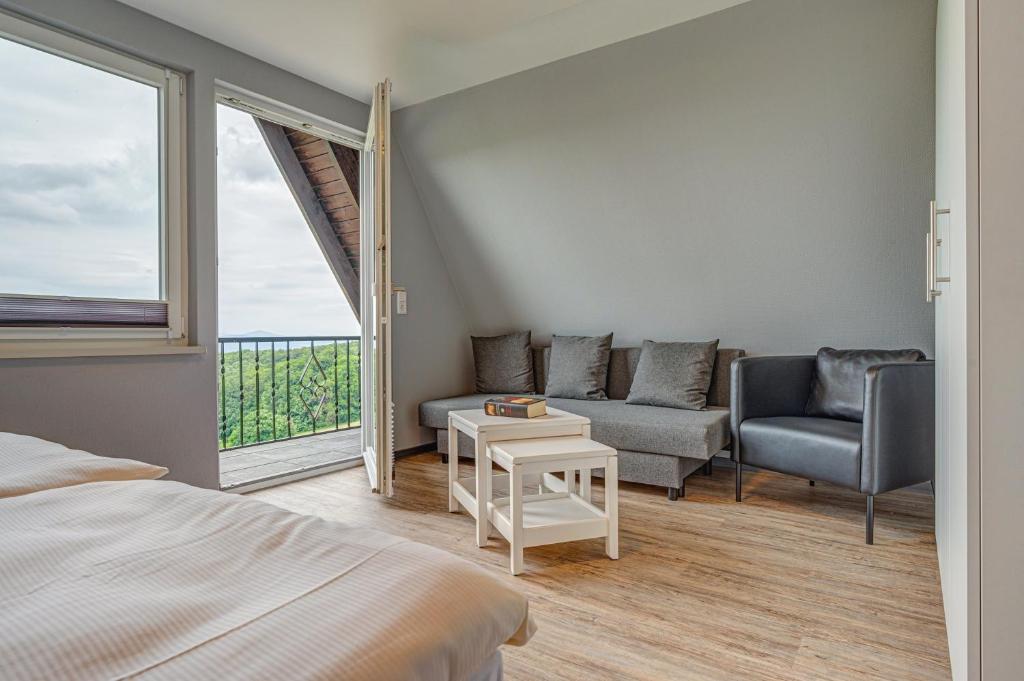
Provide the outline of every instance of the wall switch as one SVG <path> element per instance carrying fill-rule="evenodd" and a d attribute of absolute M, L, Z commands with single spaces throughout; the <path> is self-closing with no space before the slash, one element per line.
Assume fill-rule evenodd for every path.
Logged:
<path fill-rule="evenodd" d="M 395 313 L 399 315 L 407 315 L 407 291 L 403 288 L 395 287 Z"/>

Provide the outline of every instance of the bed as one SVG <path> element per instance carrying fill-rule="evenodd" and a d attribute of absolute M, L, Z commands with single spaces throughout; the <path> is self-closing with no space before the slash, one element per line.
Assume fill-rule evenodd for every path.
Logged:
<path fill-rule="evenodd" d="M 500 646 L 525 644 L 533 630 L 525 597 L 474 565 L 440 550 L 391 535 L 291 513 L 259 501 L 163 480 L 116 480 L 71 485 L 0 498 L 0 679 L 299 679 L 428 681 L 445 680 L 498 681 L 501 677 Z"/>

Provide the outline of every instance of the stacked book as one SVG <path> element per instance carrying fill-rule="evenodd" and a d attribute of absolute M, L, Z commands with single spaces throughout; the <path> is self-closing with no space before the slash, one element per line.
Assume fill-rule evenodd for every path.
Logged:
<path fill-rule="evenodd" d="M 488 399 L 483 406 L 487 415 L 520 418 L 533 418 L 546 415 L 546 400 L 542 398 L 509 396 Z"/>

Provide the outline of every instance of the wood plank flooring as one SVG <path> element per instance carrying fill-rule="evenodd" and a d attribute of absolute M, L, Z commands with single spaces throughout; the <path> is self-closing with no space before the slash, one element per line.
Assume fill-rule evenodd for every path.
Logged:
<path fill-rule="evenodd" d="M 368 493 L 365 471 L 357 468 L 254 493 L 253 497 L 296 511 L 363 526 L 371 526 L 449 550 L 477 564 L 528 595 L 539 631 L 525 648 L 505 647 L 506 681 L 578 680 L 582 679 L 744 681 L 947 680 L 950 676 L 932 521 L 932 498 L 925 487 L 877 496 L 875 546 L 863 545 L 863 496 L 822 483 L 810 488 L 805 480 L 763 472 L 745 474 L 744 503 L 734 503 L 732 470 L 716 468 L 712 477 L 690 476 L 685 499 L 670 503 L 661 489 L 620 484 L 620 561 L 607 560 L 602 539 L 526 550 L 526 573 L 518 578 L 508 574 L 508 543 L 496 537 L 485 550 L 476 548 L 471 517 L 446 511 L 446 472 L 435 453 L 399 460 L 396 497 L 387 500 Z"/>
<path fill-rule="evenodd" d="M 227 490 L 243 485 L 285 474 L 298 472 L 349 459 L 361 457 L 361 437 L 359 428 L 330 432 L 233 449 L 220 452 L 221 488 Z"/>

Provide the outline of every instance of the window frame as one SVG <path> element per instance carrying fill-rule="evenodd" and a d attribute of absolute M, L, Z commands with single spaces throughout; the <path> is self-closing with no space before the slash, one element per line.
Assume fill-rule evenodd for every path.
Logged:
<path fill-rule="evenodd" d="M 305 131 L 312 135 L 362 152 L 365 144 L 366 133 L 362 131 L 288 105 L 268 97 L 217 79 L 215 83 L 215 99 L 217 103 L 293 129 Z"/>
<path fill-rule="evenodd" d="M 34 353 L 33 348 L 60 348 L 57 354 L 67 353 L 70 342 L 77 340 L 89 345 L 99 344 L 117 354 L 115 343 L 127 342 L 128 354 L 136 354 L 141 344 L 182 346 L 188 343 L 187 185 L 186 169 L 187 111 L 186 77 L 170 68 L 157 65 L 50 27 L 0 11 L 0 37 L 62 58 L 157 88 L 159 104 L 159 189 L 160 295 L 158 299 L 143 302 L 160 302 L 167 306 L 167 327 L 90 327 L 86 326 L 42 327 L 0 327 L 0 356 L 17 356 Z M 23 298 L 99 301 L 109 299 L 68 295 L 29 295 L 0 292 L 5 297 Z M 112 299 L 126 302 L 132 299 Z"/>

